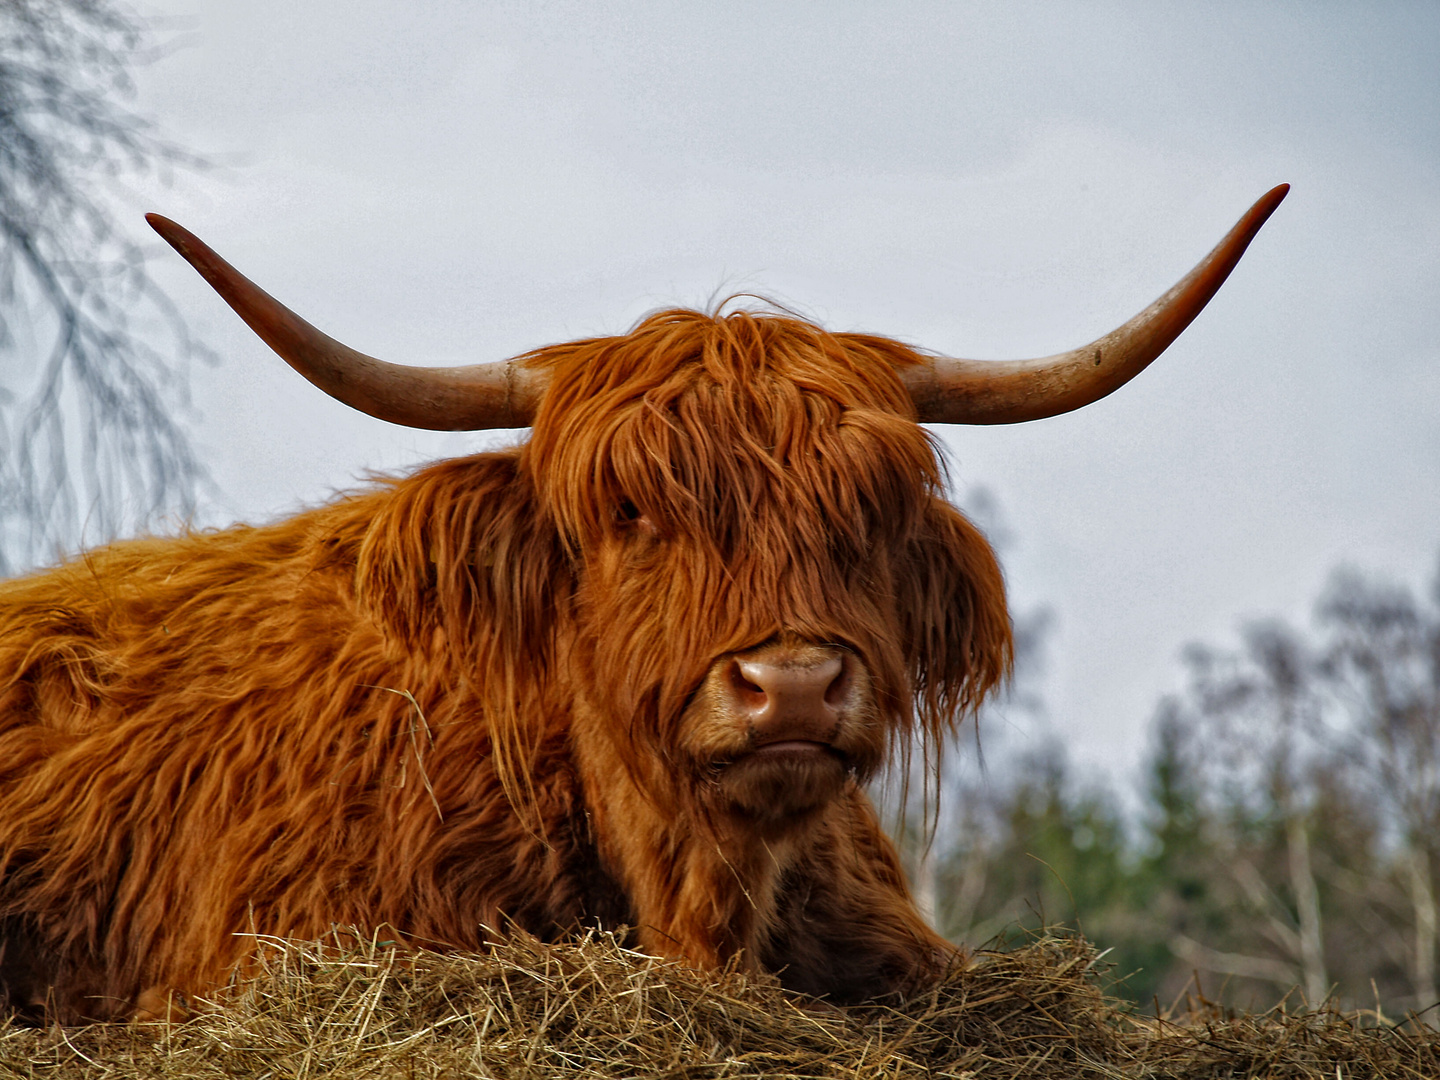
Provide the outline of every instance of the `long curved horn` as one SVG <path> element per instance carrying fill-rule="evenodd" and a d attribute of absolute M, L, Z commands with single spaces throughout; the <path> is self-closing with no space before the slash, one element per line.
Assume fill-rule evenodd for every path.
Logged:
<path fill-rule="evenodd" d="M 1165 350 L 1193 320 L 1221 286 L 1253 238 L 1290 189 L 1283 183 L 1263 195 L 1211 253 L 1172 289 L 1118 329 L 1081 348 L 1053 356 L 1021 361 L 979 361 L 941 357 L 901 372 L 922 421 L 935 423 L 1002 424 L 1035 420 L 1075 410 L 1104 397 L 1134 377 Z"/>
<path fill-rule="evenodd" d="M 409 367 L 388 363 L 358 352 L 324 334 L 253 284 L 190 232 L 169 219 L 154 213 L 145 215 L 150 225 L 205 278 L 227 303 L 282 359 L 327 394 L 354 408 L 391 423 L 428 430 L 475 430 L 529 426 L 544 390 L 544 377 L 511 361 L 450 368 Z"/>

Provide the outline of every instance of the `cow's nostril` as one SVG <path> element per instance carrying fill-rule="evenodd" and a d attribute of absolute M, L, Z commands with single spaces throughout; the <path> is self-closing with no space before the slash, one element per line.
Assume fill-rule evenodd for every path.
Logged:
<path fill-rule="evenodd" d="M 824 702 L 833 708 L 837 708 L 842 705 L 849 691 L 851 666 L 847 658 L 843 656 L 836 659 L 840 666 L 839 670 L 826 688 L 824 694 Z"/>
<path fill-rule="evenodd" d="M 738 704 L 748 712 L 755 714 L 763 713 L 769 703 L 766 690 L 758 681 L 749 677 L 739 661 L 732 661 L 729 670 L 729 680 L 734 697 Z"/>

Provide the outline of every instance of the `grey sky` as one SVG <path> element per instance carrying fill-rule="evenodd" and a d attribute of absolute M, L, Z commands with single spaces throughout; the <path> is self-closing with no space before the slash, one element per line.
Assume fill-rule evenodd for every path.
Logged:
<path fill-rule="evenodd" d="M 1058 615 L 1046 690 L 1053 720 L 1085 761 L 1128 768 L 1144 752 L 1143 729 L 1158 695 L 1177 684 L 1182 643 L 1227 636 L 1239 617 L 1276 611 L 1302 618 L 1331 566 L 1345 560 L 1415 581 L 1430 578 L 1440 544 L 1440 15 L 1436 4 L 1180 4 L 420 3 L 166 0 L 147 9 L 178 18 L 196 42 L 144 74 L 143 105 L 188 144 L 245 161 L 223 175 L 138 194 L 136 209 L 157 209 L 186 224 L 262 285 L 349 344 L 392 360 L 442 364 L 501 358 L 549 341 L 623 330 L 646 310 L 751 289 L 803 309 L 831 328 L 884 332 L 938 351 L 983 358 L 1040 355 L 1082 343 L 1128 318 L 1181 276 L 1266 188 L 1286 180 L 1295 187 L 1225 288 L 1176 346 L 1120 394 L 1070 416 L 1012 428 L 945 428 L 957 489 L 990 486 L 1016 540 L 1005 561 L 1018 604 L 1048 603 Z M 392 470 L 494 441 L 494 436 L 434 436 L 390 428 L 326 400 L 268 353 L 177 258 L 156 263 L 175 300 L 228 359 L 194 375 L 205 453 L 231 502 L 215 518 L 263 519 L 321 499 L 372 469 Z"/>

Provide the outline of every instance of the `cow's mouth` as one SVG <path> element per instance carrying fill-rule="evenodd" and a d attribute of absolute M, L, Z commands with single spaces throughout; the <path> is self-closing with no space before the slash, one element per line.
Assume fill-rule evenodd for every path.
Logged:
<path fill-rule="evenodd" d="M 773 742 L 755 748 L 751 754 L 761 757 L 771 757 L 788 756 L 805 757 L 828 754 L 839 756 L 838 752 L 829 744 L 815 740 L 793 739 Z"/>
<path fill-rule="evenodd" d="M 748 766 L 783 767 L 788 765 L 801 766 L 812 763 L 837 762 L 848 769 L 848 756 L 828 742 L 804 739 L 787 739 L 774 741 L 755 746 L 739 754 L 716 762 L 716 767 L 722 771 L 731 771 Z"/>

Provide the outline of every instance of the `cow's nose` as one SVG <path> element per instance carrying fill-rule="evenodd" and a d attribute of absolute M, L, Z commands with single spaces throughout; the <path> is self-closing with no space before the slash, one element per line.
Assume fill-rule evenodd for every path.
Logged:
<path fill-rule="evenodd" d="M 849 683 L 848 661 L 843 654 L 829 656 L 812 663 L 799 665 L 736 657 L 730 669 L 731 690 L 739 712 L 751 725 L 756 747 L 787 741 L 830 742 L 835 736 Z"/>

